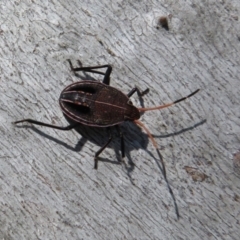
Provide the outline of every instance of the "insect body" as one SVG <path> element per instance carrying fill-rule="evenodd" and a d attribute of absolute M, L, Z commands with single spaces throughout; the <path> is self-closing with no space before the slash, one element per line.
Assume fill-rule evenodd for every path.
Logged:
<path fill-rule="evenodd" d="M 132 104 L 127 95 L 124 94 L 120 91 L 112 87 L 105 84 L 94 81 L 82 81 L 70 85 L 63 90 L 60 96 L 59 102 L 63 113 L 76 122 L 81 123 L 85 125 L 97 127 L 107 127 L 119 124 L 127 120 L 134 120 L 140 118 L 140 114 L 138 109 L 134 106 Z"/>
<path fill-rule="evenodd" d="M 157 144 L 148 129 L 138 120 L 140 117 L 140 113 L 146 111 L 157 110 L 168 107 L 184 100 L 192 96 L 197 93 L 199 89 L 187 96 L 171 103 L 151 108 L 136 108 L 129 99 L 136 91 L 140 97 L 147 93 L 148 89 L 142 92 L 140 92 L 138 88 L 134 88 L 126 95 L 120 91 L 110 86 L 110 76 L 112 69 L 111 65 L 106 65 L 90 67 L 82 67 L 80 61 L 78 62 L 81 67 L 74 68 L 70 60 L 68 59 L 71 69 L 74 73 L 82 71 L 100 74 L 104 76 L 102 83 L 90 80 L 82 81 L 74 83 L 66 87 L 60 94 L 59 103 L 64 115 L 73 122 L 71 124 L 65 127 L 57 126 L 41 122 L 31 119 L 25 119 L 14 122 L 16 124 L 24 122 L 28 122 L 34 124 L 62 130 L 69 130 L 75 128 L 80 125 L 84 125 L 98 127 L 107 127 L 109 134 L 109 139 L 95 154 L 95 161 L 94 168 L 97 169 L 98 163 L 97 157 L 108 145 L 112 141 L 111 126 L 116 126 L 120 134 L 121 142 L 121 147 L 122 157 L 126 156 L 125 155 L 124 140 L 123 135 L 118 125 L 126 121 L 131 121 L 142 127 L 147 133 L 157 151 L 159 157 L 162 164 L 162 171 L 164 178 L 167 183 L 170 192 L 173 198 L 177 215 L 179 218 L 179 214 L 174 196 L 167 179 L 165 167 L 160 153 L 157 147 Z M 98 70 L 103 68 L 107 68 L 105 73 Z"/>

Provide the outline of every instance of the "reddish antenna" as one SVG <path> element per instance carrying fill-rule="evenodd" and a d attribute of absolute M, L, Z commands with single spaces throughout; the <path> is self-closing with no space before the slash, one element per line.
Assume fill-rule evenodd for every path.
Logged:
<path fill-rule="evenodd" d="M 138 108 L 139 111 L 142 112 L 156 110 L 158 110 L 169 107 L 175 104 L 185 100 L 188 98 L 189 98 L 197 93 L 200 89 L 197 89 L 196 91 L 192 93 L 187 96 L 175 101 L 171 103 L 166 104 L 154 107 L 144 108 Z"/>

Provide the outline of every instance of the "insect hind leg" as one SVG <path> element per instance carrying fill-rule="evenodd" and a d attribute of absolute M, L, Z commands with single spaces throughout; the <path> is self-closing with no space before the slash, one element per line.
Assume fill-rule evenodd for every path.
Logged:
<path fill-rule="evenodd" d="M 97 158 L 102 152 L 109 144 L 112 140 L 112 135 L 111 130 L 108 126 L 107 130 L 109 134 L 109 138 L 106 144 L 101 147 L 95 154 L 94 161 L 94 169 L 97 169 L 98 167 L 98 160 Z"/>
<path fill-rule="evenodd" d="M 124 158 L 125 156 L 125 149 L 124 136 L 122 131 L 121 130 L 120 126 L 118 125 L 116 125 L 117 130 L 119 134 L 121 143 L 121 152 L 122 156 L 120 157 Z"/>

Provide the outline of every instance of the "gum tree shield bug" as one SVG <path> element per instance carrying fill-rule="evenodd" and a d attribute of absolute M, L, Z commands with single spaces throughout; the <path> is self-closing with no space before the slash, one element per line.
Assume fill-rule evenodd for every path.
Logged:
<path fill-rule="evenodd" d="M 165 166 L 160 153 L 158 149 L 157 144 L 150 132 L 139 119 L 141 111 L 142 112 L 162 109 L 180 102 L 192 96 L 197 93 L 199 89 L 187 96 L 168 104 L 149 108 L 138 108 L 133 105 L 129 98 L 136 92 L 141 96 L 147 93 L 148 89 L 142 92 L 138 88 L 134 88 L 126 95 L 119 90 L 110 86 L 110 75 L 112 71 L 112 67 L 109 65 L 105 65 L 89 67 L 82 67 L 80 60 L 78 62 L 80 66 L 76 68 L 74 68 L 70 60 L 68 60 L 72 71 L 76 74 L 76 72 L 82 71 L 99 74 L 104 76 L 102 83 L 95 81 L 87 80 L 74 83 L 66 87 L 60 94 L 59 103 L 62 111 L 65 116 L 70 119 L 72 123 L 65 127 L 57 126 L 38 121 L 31 119 L 25 119 L 14 122 L 16 124 L 25 122 L 61 130 L 70 130 L 80 125 L 84 125 L 98 127 L 103 127 L 107 128 L 109 135 L 108 141 L 95 153 L 94 164 L 94 168 L 97 169 L 98 165 L 98 160 L 97 158 L 104 149 L 108 146 L 112 139 L 111 130 L 111 126 L 116 126 L 120 134 L 121 144 L 121 149 L 122 157 L 125 157 L 124 138 L 119 126 L 122 123 L 126 121 L 131 121 L 143 128 L 147 133 L 157 151 L 159 157 L 162 165 L 161 169 L 171 195 L 174 201 L 177 217 L 179 218 L 178 208 L 171 188 L 167 180 Z M 98 70 L 104 68 L 106 68 L 105 73 Z"/>

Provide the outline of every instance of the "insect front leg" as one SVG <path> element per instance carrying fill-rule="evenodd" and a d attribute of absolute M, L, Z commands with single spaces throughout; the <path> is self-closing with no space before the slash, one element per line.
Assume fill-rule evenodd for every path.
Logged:
<path fill-rule="evenodd" d="M 64 130 L 67 131 L 72 129 L 79 125 L 78 123 L 74 124 L 71 124 L 65 127 L 57 126 L 45 123 L 31 119 L 23 119 L 23 120 L 12 122 L 15 124 L 21 123 L 24 122 L 32 123 L 33 124 L 47 127 L 56 129 L 60 130 Z"/>
<path fill-rule="evenodd" d="M 78 62 L 80 66 L 81 67 L 75 68 L 74 68 L 71 62 L 72 61 L 68 59 L 68 61 L 70 65 L 71 70 L 74 72 L 83 71 L 88 72 L 95 73 L 99 74 L 104 75 L 103 83 L 107 85 L 111 84 L 110 83 L 110 75 L 112 71 L 112 69 L 111 65 L 103 65 L 88 67 L 83 67 L 82 68 L 81 63 L 79 60 Z M 100 69 L 103 68 L 107 68 L 106 72 L 101 72 L 93 69 Z"/>
<path fill-rule="evenodd" d="M 138 96 L 142 97 L 143 96 L 149 92 L 149 88 L 145 89 L 147 90 L 141 91 L 140 91 L 138 87 L 136 87 L 132 89 L 127 95 L 129 97 L 131 97 L 136 91 L 138 95 Z"/>

